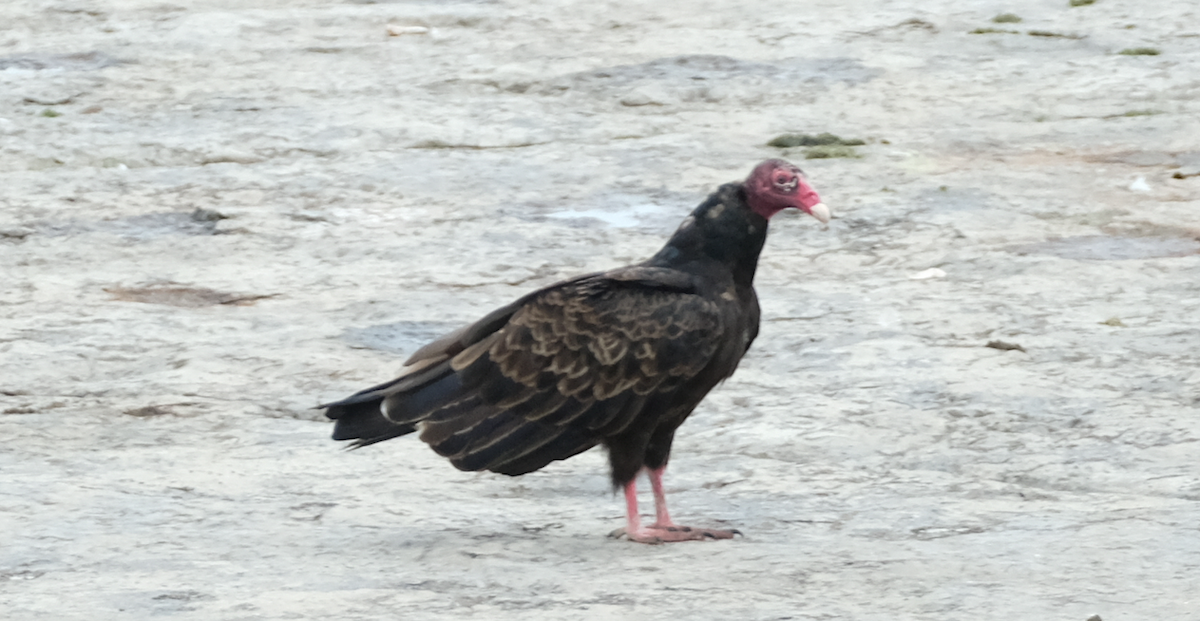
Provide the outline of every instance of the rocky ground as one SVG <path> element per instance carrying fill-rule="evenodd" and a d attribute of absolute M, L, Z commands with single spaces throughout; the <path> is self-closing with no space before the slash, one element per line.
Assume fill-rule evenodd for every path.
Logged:
<path fill-rule="evenodd" d="M 0 426 L 0 599 L 4 619 L 799 619 L 1199 619 L 1200 599 L 1200 7 L 1190 2 L 1061 1 L 553 2 L 6 0 L 0 7 Z M 704 403 L 678 434 L 668 485 L 677 517 L 701 525 L 736 525 L 744 539 L 652 547 L 604 538 L 623 519 L 598 450 L 519 479 L 456 471 L 411 437 L 349 454 L 338 449 L 313 406 L 389 377 L 414 347 L 541 284 L 646 258 L 708 191 L 776 155 L 799 162 L 836 216 L 828 227 L 794 214 L 777 218 L 759 270 L 763 333 L 738 373 Z M 779 134 L 829 132 L 863 146 L 767 147 Z"/>

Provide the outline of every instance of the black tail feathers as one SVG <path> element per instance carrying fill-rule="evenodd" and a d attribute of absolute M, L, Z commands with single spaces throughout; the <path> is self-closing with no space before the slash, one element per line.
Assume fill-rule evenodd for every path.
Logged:
<path fill-rule="evenodd" d="M 436 375 L 426 378 L 402 378 L 361 391 L 345 399 L 320 406 L 326 409 L 326 416 L 335 421 L 333 440 L 355 440 L 349 448 L 358 448 L 408 434 L 416 431 L 416 424 L 453 399 L 460 386 L 456 374 L 450 373 L 440 376 Z M 384 414 L 383 407 L 385 401 L 391 417 Z"/>
<path fill-rule="evenodd" d="M 416 428 L 412 425 L 399 425 L 386 418 L 380 410 L 381 396 L 372 400 L 344 405 L 329 405 L 326 415 L 336 421 L 332 436 L 333 440 L 355 440 L 349 448 L 358 448 L 414 432 Z"/>

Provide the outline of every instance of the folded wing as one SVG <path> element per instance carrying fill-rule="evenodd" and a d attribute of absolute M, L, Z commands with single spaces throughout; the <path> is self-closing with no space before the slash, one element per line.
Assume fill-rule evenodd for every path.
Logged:
<path fill-rule="evenodd" d="M 359 447 L 420 429 L 420 438 L 462 470 L 492 470 L 515 476 L 586 450 L 637 425 L 654 427 L 654 417 L 670 414 L 660 406 L 710 363 L 724 334 L 716 304 L 696 293 L 693 276 L 666 268 L 634 267 L 575 279 L 536 292 L 420 349 L 408 362 L 408 370 L 402 377 L 327 406 L 329 416 L 337 420 L 334 439 L 354 439 Z"/>

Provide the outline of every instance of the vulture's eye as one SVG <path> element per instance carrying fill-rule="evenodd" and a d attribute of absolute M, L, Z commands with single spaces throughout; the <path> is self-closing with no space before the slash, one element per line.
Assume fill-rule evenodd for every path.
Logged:
<path fill-rule="evenodd" d="M 783 172 L 778 172 L 774 177 L 774 183 L 781 189 L 790 190 L 795 188 L 797 181 L 796 177 L 790 174 Z"/>

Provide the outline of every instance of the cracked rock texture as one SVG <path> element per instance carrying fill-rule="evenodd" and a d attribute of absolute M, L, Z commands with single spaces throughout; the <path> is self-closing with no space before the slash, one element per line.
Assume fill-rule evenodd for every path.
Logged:
<path fill-rule="evenodd" d="M 1194 2 L 861 1 L 645 3 L 605 2 L 10 0 L 0 4 L 0 564 L 0 608 L 5 619 L 858 619 L 1200 619 L 1200 83 L 1200 10 Z M 608 488 L 603 454 L 598 450 L 519 479 L 456 471 L 411 437 L 347 454 L 336 447 L 312 406 L 390 377 L 415 347 L 537 286 L 646 258 L 706 193 L 776 155 L 799 162 L 836 216 L 827 228 L 795 214 L 777 217 L 759 269 L 763 332 L 736 375 L 713 393 L 679 432 L 667 485 L 680 521 L 742 529 L 739 540 L 649 547 L 605 539 L 624 511 Z M 867 143 L 823 160 L 764 145 L 780 133 L 829 133 Z M 1139 46 L 1159 49 L 1158 56 L 1118 54 Z M 992 23 L 998 13 L 1017 13 L 1022 22 Z"/>

